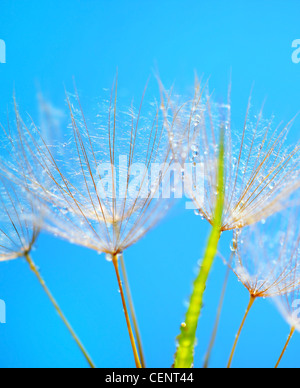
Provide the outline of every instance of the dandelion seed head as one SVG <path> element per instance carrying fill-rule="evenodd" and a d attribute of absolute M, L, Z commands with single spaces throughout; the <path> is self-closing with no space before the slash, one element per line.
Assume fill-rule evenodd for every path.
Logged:
<path fill-rule="evenodd" d="M 17 110 L 18 134 L 15 141 L 17 145 L 26 156 L 26 161 L 16 167 L 6 166 L 20 185 L 25 176 L 27 184 L 26 191 L 40 202 L 44 218 L 43 227 L 52 233 L 73 243 L 85 246 L 108 255 L 118 254 L 142 238 L 165 214 L 168 209 L 166 205 L 170 198 L 163 198 L 162 182 L 169 169 L 171 152 L 165 128 L 165 119 L 157 102 L 149 104 L 143 96 L 142 102 L 137 107 L 133 104 L 123 108 L 118 99 L 116 86 L 107 99 L 102 99 L 94 109 L 82 105 L 77 93 L 65 95 L 70 122 L 60 136 L 52 137 L 44 134 L 45 130 L 50 134 L 53 126 L 51 115 L 43 120 L 44 127 L 43 133 L 34 125 L 35 131 L 22 119 Z M 158 174 L 153 180 L 149 173 L 153 164 L 158 165 Z"/>
<path fill-rule="evenodd" d="M 30 215 L 36 212 L 36 208 L 30 199 L 26 194 L 19 192 L 17 187 L 13 183 L 1 176 L 0 177 L 0 257 L 0 261 L 6 261 L 16 259 L 31 251 L 36 240 L 39 234 L 39 230 L 30 220 Z"/>
<path fill-rule="evenodd" d="M 295 215 L 286 216 L 286 212 L 281 213 L 271 216 L 264 224 L 260 223 L 242 229 L 237 238 L 237 249 L 236 249 L 232 268 L 237 277 L 240 281 L 248 290 L 251 295 L 255 297 L 265 297 L 285 296 L 294 291 L 300 287 L 300 258 L 299 254 L 300 230 Z"/>
<path fill-rule="evenodd" d="M 262 109 L 257 115 L 252 113 L 253 109 L 249 99 L 246 116 L 238 126 L 233 125 L 231 103 L 221 104 L 214 102 L 206 87 L 202 88 L 198 85 L 193 99 L 174 110 L 172 126 L 169 130 L 173 135 L 169 143 L 177 145 L 171 149 L 182 166 L 188 161 L 204 165 L 201 177 L 189 172 L 185 178 L 191 183 L 186 185 L 187 194 L 194 202 L 196 208 L 201 208 L 204 217 L 212 224 L 217 196 L 218 148 L 220 132 L 224 130 L 225 140 L 225 203 L 223 215 L 222 231 L 232 230 L 256 223 L 283 209 L 287 204 L 289 196 L 300 187 L 300 149 L 299 144 L 293 147 L 287 145 L 286 138 L 293 121 L 284 126 L 276 125 L 273 115 L 270 119 L 264 118 Z M 186 147 L 190 150 L 187 154 L 181 150 Z"/>

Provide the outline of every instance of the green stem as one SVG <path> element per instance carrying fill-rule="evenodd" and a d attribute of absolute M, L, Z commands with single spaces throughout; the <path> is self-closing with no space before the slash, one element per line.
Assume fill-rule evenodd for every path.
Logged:
<path fill-rule="evenodd" d="M 95 368 L 95 366 L 87 352 L 79 339 L 69 323 L 57 303 L 50 291 L 46 285 L 44 280 L 41 276 L 38 269 L 32 259 L 28 253 L 25 253 L 24 256 L 32 271 L 35 274 L 39 281 L 41 285 L 54 307 L 56 311 L 64 323 L 70 333 L 83 354 L 88 363 L 91 368 Z"/>
<path fill-rule="evenodd" d="M 146 364 L 143 349 L 141 336 L 139 328 L 135 310 L 132 296 L 131 292 L 128 278 L 124 259 L 123 255 L 120 255 L 120 260 L 122 275 L 124 283 L 126 295 L 128 302 L 130 312 L 132 319 L 134 331 L 138 347 L 139 354 L 142 367 L 142 368 L 146 368 Z"/>
<path fill-rule="evenodd" d="M 178 339 L 178 348 L 175 357 L 174 368 L 190 368 L 193 366 L 194 356 L 194 350 L 196 339 L 196 334 L 198 323 L 202 308 L 203 302 L 203 298 L 207 282 L 217 251 L 218 243 L 220 238 L 221 232 L 222 219 L 224 202 L 224 134 L 222 130 L 221 134 L 220 151 L 218 164 L 218 186 L 217 184 L 218 191 L 213 226 L 199 274 L 194 282 L 193 289 L 188 308 L 185 318 L 185 322 L 181 326 L 181 330 Z"/>
<path fill-rule="evenodd" d="M 251 295 L 250 297 L 250 301 L 245 314 L 242 322 L 236 337 L 231 353 L 227 367 L 228 369 L 232 367 L 231 366 L 235 352 L 240 336 L 245 323 L 249 313 L 252 307 L 254 302 L 256 299 L 257 298 Z"/>
<path fill-rule="evenodd" d="M 284 355 L 291 340 L 295 332 L 296 328 L 294 327 L 292 327 L 290 334 L 287 341 L 281 354 L 275 367 L 276 370 L 278 368 L 281 361 Z"/>

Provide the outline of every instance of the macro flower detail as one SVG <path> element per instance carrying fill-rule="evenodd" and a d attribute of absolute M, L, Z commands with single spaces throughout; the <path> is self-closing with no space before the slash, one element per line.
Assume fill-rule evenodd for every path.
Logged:
<path fill-rule="evenodd" d="M 120 262 L 124 280 L 127 278 L 123 257 L 123 251 L 140 240 L 166 213 L 170 206 L 171 186 L 170 148 L 164 118 L 159 104 L 150 102 L 145 110 L 145 90 L 138 109 L 133 106 L 122 108 L 117 104 L 117 81 L 108 100 L 103 100 L 97 108 L 97 112 L 92 119 L 87 119 L 76 89 L 75 95 L 66 94 L 66 100 L 71 121 L 61 139 L 50 137 L 55 130 L 55 121 L 42 101 L 43 121 L 47 125 L 41 130 L 32 122 L 27 126 L 17 110 L 19 141 L 22 145 L 27 162 L 20 174 L 19 168 L 13 169 L 12 178 L 21 184 L 24 179 L 29 183 L 25 190 L 42 203 L 43 221 L 43 228 L 75 244 L 84 246 L 106 255 L 106 259 L 114 264 L 135 361 L 137 367 L 144 366 L 140 336 L 129 290 L 129 284 L 125 280 L 125 289 L 130 308 L 139 350 L 137 350 L 119 270 Z"/>
<path fill-rule="evenodd" d="M 217 202 L 220 196 L 224 196 L 224 204 L 222 212 L 222 221 L 219 230 L 219 239 L 223 232 L 232 230 L 234 235 L 230 248 L 233 256 L 237 247 L 237 236 L 243 228 L 261 221 L 265 222 L 267 218 L 290 205 L 290 197 L 300 186 L 299 174 L 300 160 L 300 149 L 299 145 L 291 147 L 287 145 L 287 136 L 293 122 L 293 119 L 285 126 L 278 125 L 274 127 L 274 117 L 268 120 L 263 117 L 263 109 L 256 115 L 251 114 L 251 98 L 249 99 L 245 118 L 239 124 L 240 129 L 234 129 L 230 89 L 227 104 L 214 103 L 207 86 L 203 87 L 196 81 L 194 97 L 188 102 L 174 106 L 170 103 L 163 107 L 173 158 L 179 164 L 182 174 L 185 192 L 192 202 L 186 205 L 187 209 L 194 209 L 196 215 L 200 216 L 214 226 L 214 217 Z M 228 269 L 218 311 L 216 321 L 205 359 L 205 366 L 207 368 L 216 337 L 229 273 Z M 224 137 L 224 172 L 223 192 L 221 194 L 218 187 L 218 157 L 220 150 L 220 136 Z M 161 96 L 166 94 L 161 84 Z"/>
<path fill-rule="evenodd" d="M 256 116 L 251 115 L 251 99 L 240 131 L 234 129 L 230 99 L 228 104 L 216 104 L 208 94 L 208 90 L 197 85 L 194 99 L 180 106 L 173 103 L 173 97 L 161 88 L 161 101 L 148 102 L 147 87 L 136 110 L 135 103 L 120 105 L 117 80 L 107 100 L 103 98 L 94 111 L 93 106 L 82 102 L 76 89 L 74 94 L 66 93 L 68 116 L 40 98 L 40 126 L 36 125 L 32 117 L 23 118 L 14 99 L 15 118 L 13 124 L 8 114 L 7 126 L 2 126 L 0 173 L 0 261 L 24 258 L 91 367 L 96 367 L 54 299 L 31 256 L 34 245 L 41 231 L 45 230 L 72 243 L 86 247 L 104 255 L 115 271 L 124 315 L 136 368 L 146 368 L 143 346 L 124 261 L 124 252 L 144 237 L 166 214 L 175 199 L 182 198 L 184 188 L 187 199 L 186 209 L 192 209 L 211 224 L 211 231 L 180 329 L 173 368 L 193 368 L 195 361 L 195 349 L 199 319 L 204 309 L 205 293 L 223 231 L 233 231 L 233 237 L 228 258 L 224 258 L 227 269 L 216 320 L 203 367 L 208 367 L 219 324 L 229 276 L 232 271 L 249 293 L 250 301 L 234 342 L 228 363 L 231 367 L 240 336 L 251 309 L 258 298 L 274 299 L 284 317 L 291 326 L 291 332 L 276 366 L 278 366 L 295 331 L 300 330 L 298 315 L 300 302 L 299 230 L 296 216 L 288 216 L 297 207 L 300 182 L 299 145 L 289 147 L 287 137 L 293 120 L 285 126 L 274 127 L 274 118 L 267 120 L 263 118 L 263 110 Z"/>
<path fill-rule="evenodd" d="M 117 109 L 117 87 L 108 101 L 104 101 L 94 119 L 90 121 L 86 118 L 77 94 L 73 103 L 72 96 L 67 95 L 67 102 L 71 120 L 63 140 L 48 144 L 36 127 L 31 137 L 30 158 L 36 169 L 27 176 L 31 192 L 45 204 L 46 228 L 56 235 L 75 243 L 109 255 L 119 254 L 142 238 L 165 214 L 169 206 L 169 198 L 163 198 L 160 187 L 169 169 L 169 159 L 170 149 L 164 127 L 164 122 L 160 116 L 160 109 L 150 106 L 152 114 L 142 115 L 142 102 L 137 112 L 132 108 Z M 23 124 L 23 133 L 30 133 L 30 129 Z M 150 174 L 153 165 L 157 167 L 157 173 Z M 51 128 L 51 116 L 48 125 L 48 134 Z"/>
<path fill-rule="evenodd" d="M 1 179 L 0 196 L 0 248 L 0 261 L 4 261 L 16 259 L 22 257 L 26 254 L 30 253 L 39 235 L 39 229 L 33 223 L 26 219 L 26 214 L 36 213 L 36 210 L 31 201 L 26 198 L 26 194 L 19 193 L 11 182 L 2 177 Z"/>
<path fill-rule="evenodd" d="M 94 368 L 93 362 L 73 329 L 66 318 L 47 286 L 31 256 L 32 251 L 39 236 L 43 219 L 43 213 L 41 205 L 39 201 L 31 196 L 28 190 L 28 182 L 24 174 L 24 168 L 28 161 L 25 151 L 25 145 L 21 142 L 13 141 L 11 134 L 4 130 L 5 140 L 1 138 L 3 147 L 0 164 L 0 262 L 16 259 L 24 259 L 38 280 L 44 291 L 76 343 L 89 365 Z M 18 184 L 13 183 L 14 176 L 11 173 L 12 166 L 20 173 L 21 180 L 17 180 Z M 19 128 L 18 115 L 17 117 L 17 127 Z"/>
<path fill-rule="evenodd" d="M 290 326 L 291 328 L 290 334 L 275 367 L 278 368 L 281 361 L 293 336 L 296 331 L 300 333 L 300 309 L 299 311 L 300 303 L 300 273 L 295 273 L 295 283 L 298 282 L 298 286 L 291 289 L 290 292 L 282 294 L 274 298 L 275 304 L 277 305 L 278 309 L 283 317 Z M 294 232 L 295 237 L 294 238 L 293 245 L 289 248 L 296 266 L 300 260 L 300 237 L 299 228 L 297 224 L 297 214 L 292 225 L 296 232 Z M 284 279 L 288 287 L 289 283 L 288 279 Z"/>
<path fill-rule="evenodd" d="M 268 219 L 266 223 L 245 229 L 238 235 L 236 252 L 232 270 L 253 297 L 260 297 L 264 298 L 285 295 L 295 291 L 300 284 L 300 264 L 298 254 L 299 239 L 297 232 L 296 224 L 292 222 L 292 218 L 284 217 L 282 213 Z M 275 228 L 279 224 L 284 229 L 278 232 Z M 272 234 L 272 239 L 269 238 Z"/>
<path fill-rule="evenodd" d="M 263 109 L 256 115 L 251 114 L 251 97 L 248 103 L 245 119 L 239 124 L 240 130 L 234 129 L 232 108 L 229 96 L 227 104 L 216 104 L 208 93 L 207 87 L 203 88 L 197 83 L 193 100 L 183 105 L 178 109 L 173 109 L 174 120 L 169 129 L 170 140 L 174 156 L 185 171 L 184 177 L 187 194 L 193 202 L 197 213 L 211 223 L 213 222 L 213 213 L 218 193 L 216 181 L 218 146 L 220 130 L 224 130 L 225 142 L 225 202 L 222 225 L 222 231 L 235 230 L 255 223 L 266 218 L 285 207 L 287 199 L 299 186 L 299 145 L 289 147 L 286 139 L 293 120 L 283 127 L 279 125 L 274 128 L 274 117 L 266 120 L 263 116 Z M 190 163 L 193 167 L 186 168 Z"/>
<path fill-rule="evenodd" d="M 300 297 L 300 286 L 296 290 L 295 288 L 291 290 L 288 294 L 281 295 L 281 296 L 275 299 L 276 304 L 280 312 L 286 321 L 291 327 L 300 332 L 300 319 L 299 315 Z M 298 251 L 297 255 L 299 256 L 300 252 L 298 247 Z M 300 284 L 300 275 L 298 278 L 299 284 Z"/>
<path fill-rule="evenodd" d="M 257 298 L 281 298 L 284 300 L 288 300 L 299 291 L 300 287 L 299 235 L 299 230 L 295 216 L 286 217 L 285 212 L 272 216 L 265 222 L 244 229 L 237 235 L 237 247 L 233 264 L 232 269 L 238 279 L 246 288 L 249 292 L 250 296 L 250 301 L 243 321 L 237 336 L 235 342 L 228 365 L 230 367 L 240 334 L 253 304 Z M 278 224 L 282 228 L 278 232 Z"/>

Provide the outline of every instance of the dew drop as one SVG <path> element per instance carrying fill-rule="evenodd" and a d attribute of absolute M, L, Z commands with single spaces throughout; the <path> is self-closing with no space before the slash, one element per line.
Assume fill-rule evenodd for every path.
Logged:
<path fill-rule="evenodd" d="M 264 180 L 264 176 L 262 175 L 261 174 L 258 178 L 259 183 L 262 183 Z"/>
<path fill-rule="evenodd" d="M 105 261 L 112 262 L 113 258 L 111 254 L 106 254 L 105 259 L 107 260 Z"/>
<path fill-rule="evenodd" d="M 235 252 L 237 249 L 237 241 L 236 239 L 232 239 L 230 246 L 230 250 L 233 252 Z"/>

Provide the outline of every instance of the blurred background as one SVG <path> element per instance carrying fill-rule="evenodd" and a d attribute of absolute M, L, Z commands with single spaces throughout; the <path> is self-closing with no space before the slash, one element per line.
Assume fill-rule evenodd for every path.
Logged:
<path fill-rule="evenodd" d="M 292 41 L 300 39 L 299 20 L 300 5 L 298 1 L 257 1 L 137 0 L 71 0 L 44 2 L 35 0 L 1 0 L 0 37 L 6 44 L 6 64 L 0 64 L 0 121 L 5 123 L 7 109 L 11 109 L 14 89 L 23 112 L 29 112 L 38 123 L 37 95 L 40 90 L 56 109 L 64 108 L 64 87 L 72 91 L 73 76 L 81 93 L 91 99 L 97 98 L 103 88 L 110 88 L 118 67 L 121 95 L 140 98 L 147 79 L 158 71 L 162 80 L 168 87 L 174 83 L 176 91 L 188 95 L 192 90 L 195 72 L 210 79 L 210 87 L 219 99 L 225 99 L 231 74 L 234 117 L 244 118 L 248 97 L 253 86 L 253 103 L 258 109 L 266 98 L 266 115 L 274 114 L 278 120 L 289 121 L 300 109 L 300 65 L 292 62 Z M 185 211 L 184 202 L 178 202 L 164 221 L 144 239 L 126 252 L 125 258 L 149 367 L 168 367 L 172 365 L 176 337 L 185 312 L 185 302 L 188 298 L 198 261 L 202 256 L 210 227 L 191 211 Z M 87 348 L 98 367 L 133 367 L 134 363 L 113 268 L 102 256 L 45 234 L 41 236 L 33 255 L 48 285 Z M 85 361 L 25 262 L 19 260 L 0 264 L 0 299 L 5 300 L 7 308 L 7 324 L 0 326 L 0 367 L 86 367 Z M 233 363 L 233 367 L 274 367 L 290 330 L 271 302 L 262 299 L 253 308 L 241 337 Z M 233 342 L 248 302 L 248 293 L 232 274 L 211 365 L 222 368 L 226 365 Z M 206 292 L 204 309 L 199 324 L 195 366 L 201 367 L 212 329 L 226 268 L 217 258 Z M 299 367 L 300 335 L 296 334 L 282 362 L 282 367 Z M 230 255 L 231 233 L 226 233 L 222 238 L 219 249 L 225 258 Z M 299 120 L 292 129 L 291 140 L 299 139 Z"/>

